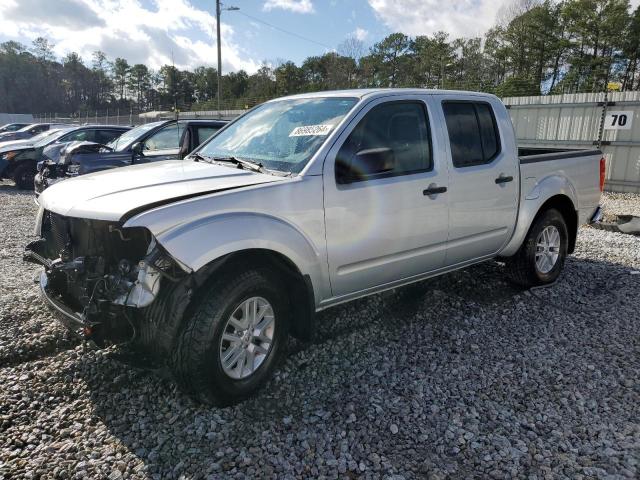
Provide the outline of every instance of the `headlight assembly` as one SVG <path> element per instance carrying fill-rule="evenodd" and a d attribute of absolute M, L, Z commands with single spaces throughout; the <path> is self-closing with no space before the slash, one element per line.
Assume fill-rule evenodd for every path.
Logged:
<path fill-rule="evenodd" d="M 80 165 L 78 164 L 72 164 L 67 167 L 66 173 L 70 175 L 78 175 L 80 170 Z"/>

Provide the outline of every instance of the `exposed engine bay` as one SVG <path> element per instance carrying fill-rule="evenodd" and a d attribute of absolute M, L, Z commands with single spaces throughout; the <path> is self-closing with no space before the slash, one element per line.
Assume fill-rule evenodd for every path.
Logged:
<path fill-rule="evenodd" d="M 40 264 L 45 267 L 40 279 L 41 288 L 52 305 L 67 316 L 76 330 L 99 345 L 122 342 L 133 339 L 136 334 L 136 311 L 148 306 L 155 300 L 163 281 L 175 282 L 186 275 L 185 271 L 158 245 L 149 231 L 143 227 L 125 228 L 115 222 L 67 217 L 43 210 L 40 230 L 41 238 L 29 244 L 26 249 L 25 260 Z"/>

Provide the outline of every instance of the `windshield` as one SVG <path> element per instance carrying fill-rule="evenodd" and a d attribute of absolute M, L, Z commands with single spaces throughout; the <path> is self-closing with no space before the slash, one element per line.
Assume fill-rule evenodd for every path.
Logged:
<path fill-rule="evenodd" d="M 56 130 L 50 130 L 46 132 L 42 132 L 48 134 L 41 138 L 37 138 L 44 134 L 41 134 L 36 136 L 32 139 L 34 147 L 39 148 L 47 145 L 55 141 L 64 135 L 68 133 L 74 129 L 58 129 Z"/>
<path fill-rule="evenodd" d="M 267 169 L 296 173 L 300 172 L 336 126 L 359 100 L 355 98 L 327 97 L 323 98 L 289 99 L 266 103 L 258 107 L 219 133 L 198 152 L 203 156 L 219 158 L 234 157 L 261 163 Z"/>
<path fill-rule="evenodd" d="M 126 132 L 106 145 L 108 147 L 114 150 L 120 152 L 125 150 L 129 145 L 140 137 L 145 133 L 163 124 L 165 122 L 154 122 L 152 123 L 144 124 Z"/>

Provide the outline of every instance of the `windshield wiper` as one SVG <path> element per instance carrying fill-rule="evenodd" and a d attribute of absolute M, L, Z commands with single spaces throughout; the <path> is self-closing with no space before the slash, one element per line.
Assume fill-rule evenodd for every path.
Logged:
<path fill-rule="evenodd" d="M 194 159 L 194 161 L 204 161 L 208 163 L 211 163 L 211 159 L 210 157 L 206 157 L 197 152 L 193 152 L 188 156 Z"/>
<path fill-rule="evenodd" d="M 261 163 L 235 157 L 231 156 L 226 157 L 211 157 L 211 160 L 219 162 L 227 162 L 232 163 L 236 165 L 240 168 L 244 168 L 258 172 L 264 172 L 264 167 Z"/>

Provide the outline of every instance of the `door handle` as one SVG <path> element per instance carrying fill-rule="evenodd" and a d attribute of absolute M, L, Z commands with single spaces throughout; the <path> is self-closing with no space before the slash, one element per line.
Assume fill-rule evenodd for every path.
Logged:
<path fill-rule="evenodd" d="M 432 186 L 430 185 L 428 189 L 423 190 L 423 195 L 428 196 L 444 193 L 447 191 L 447 187 L 438 187 L 434 185 Z"/>
<path fill-rule="evenodd" d="M 513 181 L 513 176 L 505 176 L 501 174 L 498 178 L 495 179 L 495 183 L 497 184 L 501 184 L 506 183 Z"/>

